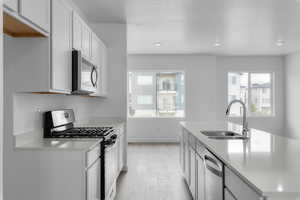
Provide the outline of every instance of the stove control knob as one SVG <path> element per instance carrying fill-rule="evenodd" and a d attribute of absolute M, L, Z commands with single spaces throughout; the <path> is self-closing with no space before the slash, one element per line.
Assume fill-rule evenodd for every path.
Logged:
<path fill-rule="evenodd" d="M 117 138 L 117 135 L 115 134 L 110 137 L 110 138 L 114 140 L 115 139 Z"/>

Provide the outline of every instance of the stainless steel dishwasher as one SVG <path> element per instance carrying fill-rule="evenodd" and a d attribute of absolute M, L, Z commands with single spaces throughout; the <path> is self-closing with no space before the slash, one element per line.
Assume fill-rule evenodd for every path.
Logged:
<path fill-rule="evenodd" d="M 206 151 L 204 156 L 205 174 L 205 200 L 223 200 L 223 163 L 216 157 L 211 153 L 207 150 Z"/>

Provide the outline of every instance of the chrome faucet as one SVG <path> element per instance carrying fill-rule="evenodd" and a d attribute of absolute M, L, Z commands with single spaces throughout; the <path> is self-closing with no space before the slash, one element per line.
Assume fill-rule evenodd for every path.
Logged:
<path fill-rule="evenodd" d="M 230 102 L 226 110 L 226 115 L 229 115 L 231 107 L 234 103 L 240 103 L 242 105 L 243 109 L 243 127 L 242 134 L 244 137 L 248 137 L 248 124 L 247 119 L 246 106 L 244 102 L 240 100 L 234 100 Z"/>

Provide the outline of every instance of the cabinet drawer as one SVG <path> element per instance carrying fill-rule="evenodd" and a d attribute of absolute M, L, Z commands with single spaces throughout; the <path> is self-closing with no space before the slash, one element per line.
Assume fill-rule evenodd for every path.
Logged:
<path fill-rule="evenodd" d="M 230 170 L 229 168 L 225 167 L 225 185 L 232 193 L 237 199 L 250 200 L 259 200 L 262 198 L 250 187 L 239 177 Z"/>
<path fill-rule="evenodd" d="M 100 150 L 100 144 L 98 145 L 89 151 L 87 152 L 86 163 L 87 161 L 86 165 L 88 166 L 91 165 L 94 161 L 98 159 L 101 153 Z"/>

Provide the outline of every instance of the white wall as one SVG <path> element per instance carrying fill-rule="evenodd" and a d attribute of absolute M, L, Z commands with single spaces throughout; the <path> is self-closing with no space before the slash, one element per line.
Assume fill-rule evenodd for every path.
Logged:
<path fill-rule="evenodd" d="M 169 142 L 177 141 L 178 129 L 178 122 L 182 120 L 203 121 L 222 121 L 226 119 L 225 113 L 227 102 L 226 85 L 227 87 L 227 72 L 231 70 L 266 70 L 275 72 L 276 91 L 275 92 L 276 96 L 275 100 L 276 104 L 276 117 L 268 118 L 263 118 L 249 119 L 250 126 L 266 130 L 271 131 L 277 134 L 281 134 L 282 124 L 282 119 L 284 114 L 283 109 L 283 86 L 284 82 L 283 65 L 283 57 L 269 56 L 254 56 L 246 57 L 199 55 L 128 55 L 128 70 L 147 69 L 176 69 L 185 71 L 186 79 L 186 118 L 169 118 L 165 119 L 145 118 L 128 118 L 128 139 L 132 142 Z"/>
<path fill-rule="evenodd" d="M 286 113 L 285 130 L 287 135 L 294 138 L 300 138 L 299 124 L 300 118 L 300 66 L 299 68 L 300 62 L 300 52 L 297 52 L 286 56 L 285 62 L 286 72 L 285 70 L 286 88 L 285 86 L 286 92 Z"/>
<path fill-rule="evenodd" d="M 145 69 L 162 69 L 183 70 L 185 71 L 186 91 L 186 120 L 215 121 L 216 117 L 215 105 L 216 87 L 215 75 L 216 73 L 216 57 L 208 55 L 128 55 L 128 70 Z M 179 118 L 175 119 L 169 118 L 164 119 L 146 118 L 141 119 L 133 118 L 128 118 L 128 135 L 129 141 L 137 141 L 162 142 L 177 141 L 178 122 L 185 119 Z"/>

